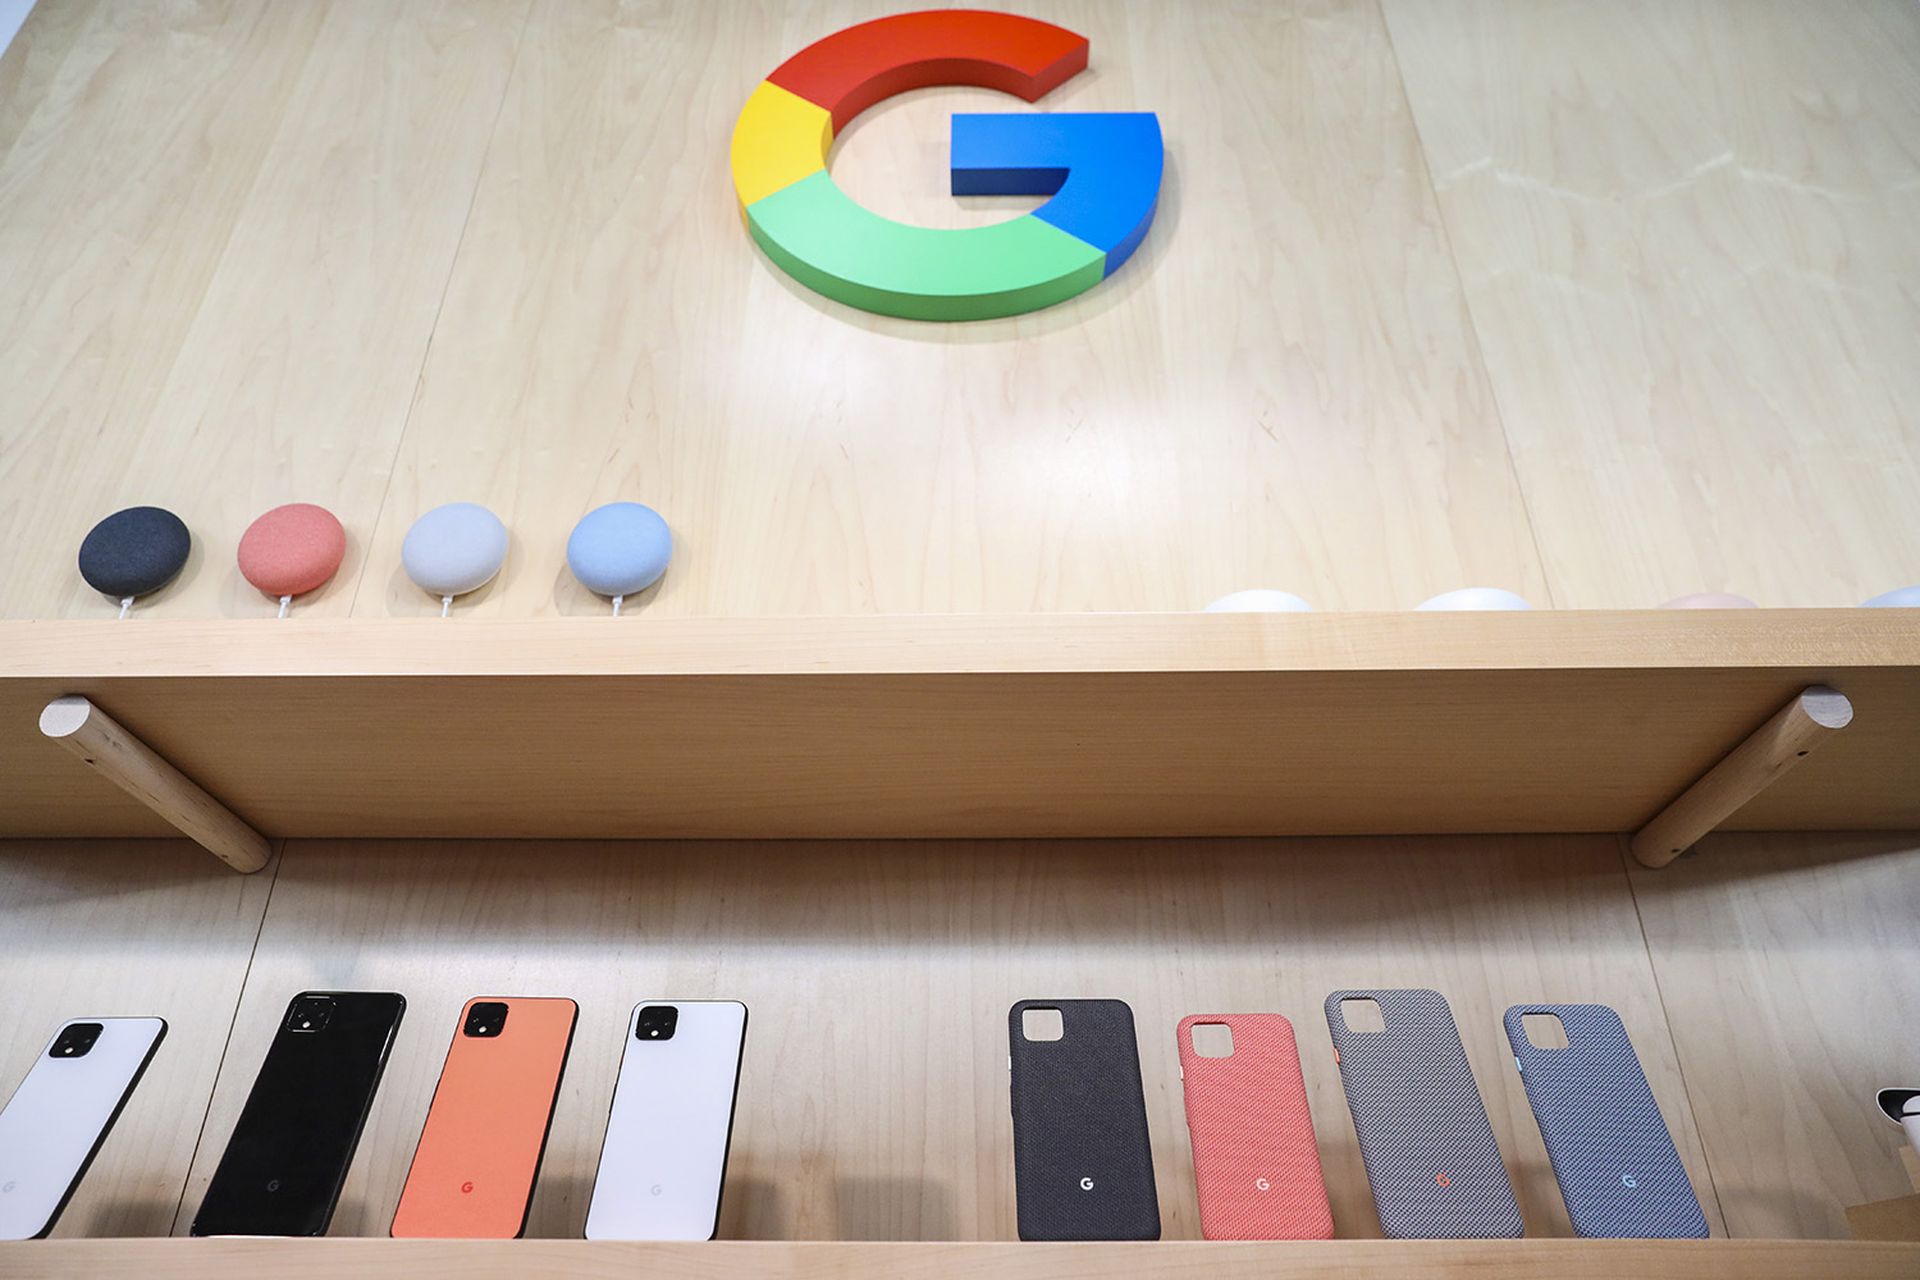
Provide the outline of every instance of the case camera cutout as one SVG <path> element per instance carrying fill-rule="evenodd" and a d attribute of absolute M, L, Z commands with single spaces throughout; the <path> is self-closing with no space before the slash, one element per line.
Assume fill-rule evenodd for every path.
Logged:
<path fill-rule="evenodd" d="M 1232 1029 L 1227 1023 L 1204 1022 L 1194 1024 L 1191 1031 L 1193 1051 L 1198 1057 L 1220 1059 L 1231 1057 L 1235 1051 Z"/>
<path fill-rule="evenodd" d="M 1547 1050 L 1564 1049 L 1570 1046 L 1563 1020 L 1556 1014 L 1548 1012 L 1531 1012 L 1522 1015 L 1522 1024 L 1529 1044 L 1536 1049 Z"/>
<path fill-rule="evenodd" d="M 1028 1008 L 1022 1011 L 1022 1035 L 1029 1042 L 1048 1042 L 1061 1040 L 1064 1035 L 1064 1024 L 1062 1012 L 1056 1008 Z"/>
<path fill-rule="evenodd" d="M 1341 1000 L 1340 1005 L 1342 1017 L 1348 1030 L 1357 1033 L 1385 1033 L 1384 1017 L 1378 1002 L 1370 998 L 1350 998 Z"/>

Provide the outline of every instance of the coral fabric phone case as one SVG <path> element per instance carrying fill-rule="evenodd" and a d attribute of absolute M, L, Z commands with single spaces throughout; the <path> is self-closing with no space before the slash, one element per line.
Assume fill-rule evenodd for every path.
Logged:
<path fill-rule="evenodd" d="M 1027 1000 L 1014 1004 L 1009 1015 L 1011 1087 L 1018 1229 L 1021 1239 L 1049 1241 L 1159 1239 L 1160 1221 L 1134 1023 L 1130 1007 L 1120 1000 Z M 1057 1040 L 1028 1040 L 1023 1025 L 1026 1010 L 1058 1010 L 1063 1034 Z"/>
<path fill-rule="evenodd" d="M 43 1050 L 0 1114 L 0 1240 L 24 1240 L 49 1234 L 106 1138 L 165 1035 L 166 1023 L 158 1017 L 112 1017 L 74 1020 L 63 1025 Z"/>
<path fill-rule="evenodd" d="M 1523 1225 L 1513 1190 L 1448 1004 L 1442 995 L 1430 990 L 1357 990 L 1335 992 L 1326 999 L 1325 1011 L 1359 1145 L 1384 1235 L 1390 1238 L 1484 1238 L 1521 1236 Z M 1350 1030 L 1341 1006 L 1345 1000 L 1372 1000 L 1380 1007 L 1384 1031 Z"/>
<path fill-rule="evenodd" d="M 1620 1017 L 1604 1005 L 1516 1005 L 1505 1013 L 1505 1027 L 1526 1092 L 1575 1231 L 1582 1237 L 1643 1238 L 1705 1238 L 1709 1227 Z M 1568 1043 L 1564 1047 L 1541 1049 L 1531 1043 L 1523 1022 L 1528 1014 L 1550 1014 L 1560 1019 Z"/>
<path fill-rule="evenodd" d="M 1221 1240 L 1330 1239 L 1333 1227 L 1293 1026 L 1278 1014 L 1193 1015 L 1181 1020 L 1176 1030 L 1203 1237 Z M 1202 1024 L 1223 1024 L 1232 1034 L 1231 1054 L 1223 1057 L 1202 1056 L 1194 1047 L 1193 1029 Z"/>
<path fill-rule="evenodd" d="M 514 1238 L 524 1229 L 577 1016 L 575 1001 L 563 998 L 475 998 L 463 1007 L 391 1227 L 393 1237 L 458 1238 Z"/>

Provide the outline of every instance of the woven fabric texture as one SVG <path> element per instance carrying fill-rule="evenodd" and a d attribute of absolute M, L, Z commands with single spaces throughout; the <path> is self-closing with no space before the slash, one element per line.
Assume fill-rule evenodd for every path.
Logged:
<path fill-rule="evenodd" d="M 1517 1005 L 1505 1012 L 1505 1028 L 1574 1230 L 1585 1237 L 1640 1238 L 1704 1238 L 1709 1227 L 1620 1017 L 1606 1005 Z M 1568 1043 L 1562 1048 L 1538 1049 L 1528 1040 L 1523 1019 L 1530 1013 L 1549 1013 L 1561 1019 Z"/>
<path fill-rule="evenodd" d="M 1324 1005 L 1362 1157 L 1384 1233 L 1389 1238 L 1485 1238 L 1521 1236 L 1523 1225 L 1513 1190 L 1447 1002 L 1439 993 L 1427 990 L 1358 990 L 1334 992 Z M 1348 1029 L 1340 1004 L 1346 999 L 1371 999 L 1379 1005 L 1385 1030 L 1359 1033 Z"/>
<path fill-rule="evenodd" d="M 1158 1239 L 1160 1222 L 1133 1015 L 1122 1000 L 1028 1000 L 1013 1005 L 1009 1018 L 1011 1082 L 1018 1229 L 1022 1240 L 1099 1240 Z M 1028 1041 L 1023 1030 L 1023 1014 L 1027 1008 L 1059 1009 L 1063 1036 L 1053 1041 Z"/>
<path fill-rule="evenodd" d="M 1294 1031 L 1289 1020 L 1278 1014 L 1194 1015 L 1179 1022 L 1177 1036 L 1203 1235 L 1207 1240 L 1330 1239 L 1333 1227 Z M 1232 1034 L 1232 1053 L 1225 1057 L 1204 1057 L 1194 1050 L 1192 1028 L 1202 1024 L 1223 1023 Z"/>

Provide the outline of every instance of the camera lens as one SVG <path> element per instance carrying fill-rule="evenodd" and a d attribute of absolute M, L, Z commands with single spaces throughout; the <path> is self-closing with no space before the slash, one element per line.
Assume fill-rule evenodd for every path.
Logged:
<path fill-rule="evenodd" d="M 635 1039 L 646 1041 L 662 1041 L 671 1039 L 677 1026 L 678 1012 L 676 1007 L 668 1005 L 649 1005 L 642 1008 L 636 1020 Z"/>
<path fill-rule="evenodd" d="M 504 1002 L 488 1001 L 478 1001 L 471 1005 L 463 1026 L 463 1034 L 470 1037 L 483 1038 L 493 1038 L 499 1035 L 508 1015 L 508 1007 Z"/>
<path fill-rule="evenodd" d="M 103 1024 L 95 1022 L 70 1023 L 63 1028 L 47 1056 L 57 1059 L 78 1058 L 88 1054 L 103 1030 Z"/>
<path fill-rule="evenodd" d="M 285 1024 L 288 1030 L 306 1033 L 318 1032 L 328 1026 L 334 1011 L 334 1002 L 331 996 L 302 995 L 293 1001 Z"/>

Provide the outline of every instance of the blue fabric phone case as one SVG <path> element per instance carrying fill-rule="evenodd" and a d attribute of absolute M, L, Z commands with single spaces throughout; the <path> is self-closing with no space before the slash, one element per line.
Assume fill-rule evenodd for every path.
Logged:
<path fill-rule="evenodd" d="M 1503 1022 L 1573 1228 L 1582 1237 L 1635 1238 L 1705 1238 L 1710 1230 L 1620 1018 L 1606 1005 L 1516 1005 L 1507 1011 Z M 1533 1013 L 1555 1014 L 1562 1022 L 1568 1043 L 1564 1048 L 1540 1049 L 1529 1042 L 1522 1019 Z"/>

